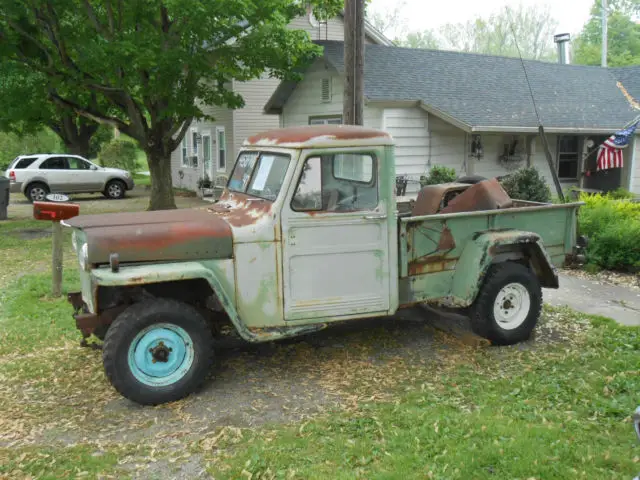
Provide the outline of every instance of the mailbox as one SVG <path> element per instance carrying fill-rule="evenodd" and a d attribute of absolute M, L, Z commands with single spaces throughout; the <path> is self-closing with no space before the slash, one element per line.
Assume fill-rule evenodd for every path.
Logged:
<path fill-rule="evenodd" d="M 58 222 L 64 220 L 72 218 L 79 215 L 79 204 L 48 202 L 39 202 L 37 201 L 33 203 L 34 209 L 34 218 L 38 220 L 46 220 Z"/>

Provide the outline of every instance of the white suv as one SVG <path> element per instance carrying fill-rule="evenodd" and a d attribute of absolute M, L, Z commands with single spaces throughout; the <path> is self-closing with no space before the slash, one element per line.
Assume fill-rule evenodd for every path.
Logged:
<path fill-rule="evenodd" d="M 123 198 L 127 190 L 131 190 L 134 186 L 134 181 L 130 172 L 118 169 L 101 167 L 79 156 L 60 154 L 19 155 L 9 166 L 6 175 L 10 180 L 10 191 L 14 193 L 21 192 L 31 201 L 43 201 L 49 192 L 72 193 L 85 193 L 102 192 L 107 198 L 116 199 Z"/>

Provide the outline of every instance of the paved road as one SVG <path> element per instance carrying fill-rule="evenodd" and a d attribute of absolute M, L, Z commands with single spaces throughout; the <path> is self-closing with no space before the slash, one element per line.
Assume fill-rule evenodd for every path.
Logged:
<path fill-rule="evenodd" d="M 619 286 L 603 284 L 589 280 L 566 275 L 560 273 L 560 286 L 559 290 L 544 289 L 543 293 L 545 302 L 555 306 L 568 306 L 574 309 L 585 313 L 599 315 L 611 318 L 624 325 L 640 326 L 640 290 Z"/>

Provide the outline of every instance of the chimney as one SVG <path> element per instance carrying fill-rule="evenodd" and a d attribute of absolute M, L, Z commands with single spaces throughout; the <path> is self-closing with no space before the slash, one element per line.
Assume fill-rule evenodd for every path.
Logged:
<path fill-rule="evenodd" d="M 558 53 L 558 60 L 560 64 L 570 64 L 570 54 L 569 50 L 570 34 L 568 33 L 564 33 L 560 34 L 554 35 L 554 41 L 557 45 Z"/>

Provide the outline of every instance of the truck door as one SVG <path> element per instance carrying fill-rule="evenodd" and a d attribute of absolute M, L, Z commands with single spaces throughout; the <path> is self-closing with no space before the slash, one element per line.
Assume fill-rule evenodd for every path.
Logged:
<path fill-rule="evenodd" d="M 380 195 L 380 166 L 375 152 L 350 151 L 341 153 L 313 154 L 305 158 L 283 207 L 282 218 L 283 264 L 283 290 L 285 321 L 298 321 L 320 317 L 334 320 L 353 315 L 362 316 L 388 313 L 390 305 L 389 215 L 387 203 Z"/>

